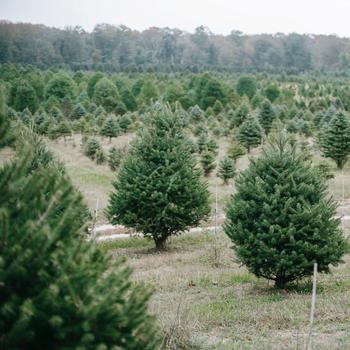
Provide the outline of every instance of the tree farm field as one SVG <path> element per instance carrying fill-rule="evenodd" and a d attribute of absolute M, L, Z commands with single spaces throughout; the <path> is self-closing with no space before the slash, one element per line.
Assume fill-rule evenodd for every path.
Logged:
<path fill-rule="evenodd" d="M 311 280 L 306 279 L 298 284 L 293 284 L 285 291 L 277 291 L 271 282 L 257 278 L 236 262 L 230 239 L 219 228 L 216 234 L 212 231 L 206 230 L 205 223 L 201 232 L 185 233 L 179 236 L 170 238 L 167 250 L 161 253 L 155 252 L 153 241 L 139 237 L 124 239 L 118 239 L 97 243 L 102 251 L 116 257 L 124 256 L 127 260 L 127 264 L 133 268 L 133 281 L 147 284 L 154 291 L 150 305 L 150 309 L 164 333 L 163 345 L 169 349 L 303 349 L 309 329 L 309 317 L 311 301 Z M 315 321 L 313 329 L 312 344 L 314 349 L 350 349 L 350 255 L 345 255 L 344 264 L 331 268 L 331 274 L 318 274 Z M 92 211 L 98 206 L 97 224 L 107 223 L 103 213 L 116 175 L 105 165 L 98 165 L 81 153 L 81 136 L 75 133 L 72 138 L 53 140 L 45 140 L 48 146 L 64 164 L 75 185 L 79 188 Z M 334 168 L 335 177 L 329 181 L 329 193 L 339 202 L 338 215 L 350 215 L 350 168 L 347 164 L 342 173 Z M 224 186 L 214 170 L 208 179 L 211 196 L 211 205 L 214 213 L 216 192 L 218 199 L 218 215 L 224 213 L 228 200 L 235 189 L 233 183 Z M 98 138 L 102 146 L 106 151 L 113 145 L 120 148 L 128 145 L 135 135 L 130 133 L 113 139 L 110 144 L 108 138 Z M 253 149 L 250 155 L 240 158 L 237 163 L 237 171 L 244 169 L 249 165 L 249 157 L 259 157 L 260 149 Z M 217 161 L 224 155 L 229 144 L 225 137 L 221 137 L 218 141 L 219 146 Z M 343 220 L 342 224 L 345 234 L 349 237 L 350 227 L 349 221 Z M 343 182 L 345 191 L 345 203 L 342 202 Z M 313 158 L 316 162 L 321 157 L 316 153 Z"/>

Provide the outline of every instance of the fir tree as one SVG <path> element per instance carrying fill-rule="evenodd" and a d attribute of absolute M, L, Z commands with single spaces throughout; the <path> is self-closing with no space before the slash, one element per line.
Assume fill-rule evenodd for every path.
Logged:
<path fill-rule="evenodd" d="M 332 170 L 332 166 L 328 161 L 324 160 L 315 165 L 316 172 L 317 171 L 322 178 L 327 181 L 334 178 L 334 174 Z"/>
<path fill-rule="evenodd" d="M 207 176 L 211 175 L 210 174 L 215 168 L 216 167 L 214 154 L 210 151 L 209 150 L 205 150 L 202 154 L 200 161 L 202 165 L 204 171 L 204 175 Z"/>
<path fill-rule="evenodd" d="M 102 136 L 109 137 L 109 142 L 111 142 L 112 137 L 115 137 L 119 135 L 120 131 L 120 130 L 117 119 L 113 116 L 109 116 L 105 121 L 100 131 L 100 133 Z"/>
<path fill-rule="evenodd" d="M 120 98 L 117 87 L 107 78 L 101 78 L 96 84 L 94 88 L 94 99 L 95 103 L 99 106 L 102 106 L 106 111 L 111 112 L 114 110 L 120 100 Z"/>
<path fill-rule="evenodd" d="M 87 114 L 87 112 L 86 110 L 81 103 L 77 103 L 79 104 L 76 104 L 71 113 L 70 117 L 73 119 L 79 119 Z"/>
<path fill-rule="evenodd" d="M 224 184 L 228 184 L 228 181 L 233 178 L 234 178 L 236 172 L 235 167 L 233 161 L 229 157 L 225 157 L 224 159 L 220 161 L 219 166 L 219 168 L 217 176 L 221 179 L 223 180 Z"/>
<path fill-rule="evenodd" d="M 228 151 L 228 155 L 234 162 L 234 164 L 236 164 L 238 159 L 242 156 L 246 154 L 246 148 L 240 143 L 236 141 L 233 141 Z"/>
<path fill-rule="evenodd" d="M 245 95 L 250 99 L 252 99 L 256 92 L 256 82 L 254 78 L 249 76 L 243 76 L 239 78 L 236 88 L 239 95 L 241 96 Z"/>
<path fill-rule="evenodd" d="M 95 156 L 96 163 L 99 165 L 105 163 L 106 159 L 106 156 L 103 150 L 101 149 L 103 148 L 101 148 L 97 150 Z"/>
<path fill-rule="evenodd" d="M 207 148 L 207 142 L 208 142 L 206 133 L 201 133 L 198 138 L 197 141 L 198 152 L 201 153 Z"/>
<path fill-rule="evenodd" d="M 260 125 L 257 119 L 253 114 L 249 114 L 247 118 L 242 124 L 239 129 L 237 137 L 240 143 L 246 147 L 248 151 L 248 153 L 250 152 L 250 148 L 258 146 L 261 142 L 262 138 L 262 130 Z"/>
<path fill-rule="evenodd" d="M 54 97 L 60 101 L 66 98 L 73 100 L 75 96 L 76 85 L 74 81 L 67 74 L 63 73 L 56 73 L 48 83 L 46 87 L 45 95 L 47 100 L 51 97 Z"/>
<path fill-rule="evenodd" d="M 1 286 L 0 291 L 0 349 L 110 349 L 114 348 L 127 349 L 157 349 L 158 340 L 152 320 L 146 313 L 149 292 L 138 286 L 132 286 L 130 279 L 130 270 L 124 267 L 120 261 L 113 262 L 107 255 L 101 253 L 94 244 L 88 243 L 83 235 L 79 209 L 82 202 L 81 197 L 72 187 L 69 179 L 61 174 L 55 166 L 33 167 L 36 155 L 32 153 L 31 143 L 25 143 L 24 152 L 13 161 L 6 164 L 0 168 L 1 211 L 0 226 L 0 254 L 1 258 L 0 271 Z M 6 139 L 7 126 L 0 114 L 0 144 Z"/>
<path fill-rule="evenodd" d="M 343 112 L 337 112 L 333 117 L 329 123 L 325 128 L 325 131 L 320 134 L 319 141 L 323 155 L 326 157 L 333 159 L 336 163 L 338 168 L 341 170 L 347 161 L 350 154 L 350 121 L 348 116 Z"/>
<path fill-rule="evenodd" d="M 210 213 L 208 201 L 208 191 L 206 185 L 200 181 L 200 172 L 196 166 L 195 158 L 191 154 L 190 147 L 179 120 L 168 108 L 162 107 L 151 112 L 147 119 L 145 128 L 141 130 L 128 155 L 123 162 L 114 186 L 115 190 L 110 196 L 109 203 L 106 213 L 113 225 L 119 223 L 137 230 L 145 235 L 153 238 L 158 249 L 164 249 L 166 240 L 169 236 L 180 233 L 197 224 Z"/>
<path fill-rule="evenodd" d="M 124 114 L 118 118 L 118 124 L 122 132 L 127 132 L 132 122 L 131 118 L 129 113 L 126 113 Z"/>
<path fill-rule="evenodd" d="M 38 106 L 38 99 L 36 93 L 34 89 L 29 83 L 29 82 L 25 80 L 21 80 L 16 89 L 15 97 L 14 106 L 16 110 L 21 112 L 25 109 L 27 108 L 33 113 L 37 110 Z"/>
<path fill-rule="evenodd" d="M 269 100 L 265 99 L 262 104 L 260 108 L 259 119 L 261 125 L 264 129 L 266 134 L 269 134 L 270 130 L 271 130 L 272 124 L 275 118 L 275 113 Z"/>
<path fill-rule="evenodd" d="M 67 136 L 71 136 L 72 135 L 72 131 L 70 126 L 68 122 L 65 120 L 63 120 L 57 125 L 56 132 L 58 136 L 63 136 L 65 142 Z"/>
<path fill-rule="evenodd" d="M 109 151 L 108 158 L 108 164 L 110 168 L 112 171 L 116 171 L 118 168 L 120 164 L 121 160 L 121 152 L 113 146 Z"/>
<path fill-rule="evenodd" d="M 101 146 L 97 139 L 93 137 L 89 137 L 84 146 L 84 154 L 88 157 L 92 159 L 95 159 L 96 154 L 101 148 Z"/>
<path fill-rule="evenodd" d="M 214 104 L 212 109 L 215 115 L 217 115 L 223 111 L 224 107 L 221 101 L 217 100 L 216 100 Z"/>
<path fill-rule="evenodd" d="M 235 112 L 231 127 L 239 127 L 246 119 L 249 113 L 249 108 L 247 104 L 246 103 L 242 103 Z"/>
<path fill-rule="evenodd" d="M 218 149 L 219 146 L 218 146 L 217 142 L 213 139 L 212 139 L 208 141 L 207 146 L 207 150 L 213 153 L 213 155 L 217 155 Z"/>
<path fill-rule="evenodd" d="M 329 272 L 329 266 L 338 264 L 347 249 L 347 244 L 339 227 L 340 220 L 336 217 L 336 204 L 329 198 L 326 185 L 311 165 L 303 160 L 303 156 L 296 152 L 296 146 L 291 146 L 285 134 L 280 132 L 269 146 L 263 150 L 263 154 L 259 159 L 251 160 L 249 168 L 241 173 L 236 181 L 236 192 L 232 197 L 227 216 L 225 231 L 233 242 L 237 257 L 247 266 L 250 271 L 259 277 L 263 277 L 275 281 L 276 287 L 283 288 L 290 282 L 312 274 L 314 261 L 318 263 L 318 272 Z"/>

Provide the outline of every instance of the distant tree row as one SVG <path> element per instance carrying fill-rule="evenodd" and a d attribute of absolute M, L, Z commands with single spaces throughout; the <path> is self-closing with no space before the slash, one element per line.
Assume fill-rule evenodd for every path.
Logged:
<path fill-rule="evenodd" d="M 152 27 L 141 32 L 129 28 L 123 25 L 117 26 L 106 24 L 98 24 L 90 34 L 79 27 L 60 29 L 26 23 L 12 23 L 4 20 L 0 24 L 0 63 L 11 63 L 31 64 L 41 67 L 68 67 L 74 70 L 87 69 L 110 71 L 148 72 L 153 71 L 189 71 L 196 72 L 204 70 L 284 71 L 297 73 L 313 70 L 347 70 L 350 65 L 350 52 L 349 39 L 330 35 L 301 35 L 294 33 L 286 35 L 280 33 L 276 34 L 246 35 L 239 31 L 233 31 L 227 36 L 213 34 L 207 27 L 199 26 L 193 34 L 176 29 Z"/>

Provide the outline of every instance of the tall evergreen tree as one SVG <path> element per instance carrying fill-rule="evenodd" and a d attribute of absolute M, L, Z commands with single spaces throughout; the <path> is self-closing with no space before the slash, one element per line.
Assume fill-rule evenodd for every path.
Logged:
<path fill-rule="evenodd" d="M 25 143 L 23 154 L 0 168 L 0 190 L 2 199 L 0 203 L 0 254 L 1 258 L 0 271 L 0 349 L 113 349 L 156 349 L 158 341 L 153 322 L 146 310 L 149 293 L 139 286 L 132 286 L 129 278 L 130 270 L 122 265 L 121 261 L 113 261 L 84 238 L 80 217 L 81 197 L 76 191 L 72 191 L 70 180 L 59 172 L 56 167 L 32 167 L 36 162 L 36 155 L 32 153 L 31 143 Z M 8 126 L 0 114 L 0 145 L 5 140 Z"/>
<path fill-rule="evenodd" d="M 64 73 L 56 73 L 48 83 L 46 87 L 45 95 L 47 100 L 51 97 L 54 97 L 61 101 L 65 98 L 72 100 L 75 96 L 76 92 L 76 85 L 74 81 L 70 77 L 70 76 Z"/>
<path fill-rule="evenodd" d="M 118 104 L 120 100 L 120 98 L 117 87 L 107 78 L 102 78 L 97 82 L 95 87 L 94 90 L 94 99 L 95 103 L 99 106 L 102 106 L 106 111 L 111 112 L 115 109 Z"/>
<path fill-rule="evenodd" d="M 33 87 L 25 80 L 21 80 L 21 81 L 17 86 L 15 94 L 14 104 L 14 108 L 18 111 L 22 111 L 27 108 L 33 113 L 37 110 L 38 106 L 38 99 L 35 91 Z"/>
<path fill-rule="evenodd" d="M 261 143 L 262 137 L 262 129 L 256 117 L 251 113 L 252 114 L 249 114 L 247 118 L 242 124 L 239 129 L 238 133 L 237 138 L 243 146 L 244 145 L 247 149 L 249 154 L 251 147 L 255 147 L 259 145 Z"/>
<path fill-rule="evenodd" d="M 249 107 L 247 103 L 242 103 L 235 112 L 233 116 L 233 119 L 231 125 L 233 127 L 239 127 L 246 119 L 249 113 Z"/>
<path fill-rule="evenodd" d="M 275 118 L 275 113 L 272 106 L 270 101 L 265 99 L 261 105 L 259 115 L 259 120 L 261 125 L 264 129 L 267 135 L 270 131 L 272 126 L 272 124 Z"/>
<path fill-rule="evenodd" d="M 237 257 L 247 266 L 250 271 L 259 277 L 263 277 L 275 281 L 276 287 L 283 288 L 290 282 L 312 274 L 313 270 L 313 263 L 318 262 L 318 272 L 329 272 L 329 266 L 338 264 L 349 247 L 339 228 L 340 219 L 336 218 L 336 204 L 329 198 L 326 185 L 324 181 L 310 163 L 305 162 L 302 155 L 297 153 L 296 146 L 291 145 L 284 133 L 280 132 L 268 148 L 264 149 L 261 157 L 251 161 L 249 168 L 241 173 L 236 181 L 236 192 L 232 197 L 227 216 L 225 231 L 233 242 Z"/>
<path fill-rule="evenodd" d="M 108 164 L 111 170 L 113 171 L 117 170 L 120 164 L 121 160 L 121 152 L 114 146 L 109 150 L 108 157 Z"/>
<path fill-rule="evenodd" d="M 238 81 L 237 84 L 236 88 L 239 95 L 241 96 L 245 95 L 250 99 L 252 99 L 255 94 L 257 88 L 256 87 L 256 82 L 254 78 L 250 76 L 241 76 Z"/>
<path fill-rule="evenodd" d="M 200 161 L 202 165 L 204 171 L 204 175 L 207 176 L 211 175 L 210 174 L 215 168 L 216 167 L 214 154 L 210 150 L 206 150 L 202 153 Z"/>
<path fill-rule="evenodd" d="M 322 152 L 324 156 L 333 159 L 336 163 L 338 168 L 341 169 L 343 168 L 349 157 L 350 153 L 350 121 L 348 115 L 343 112 L 337 112 L 333 117 L 327 126 L 325 126 L 325 130 L 320 133 L 319 140 Z"/>
<path fill-rule="evenodd" d="M 113 224 L 119 223 L 137 230 L 153 238 L 158 249 L 163 249 L 169 236 L 178 234 L 197 224 L 209 214 L 210 210 L 208 202 L 208 191 L 206 185 L 200 180 L 200 172 L 196 165 L 195 159 L 191 153 L 189 142 L 184 134 L 180 120 L 167 106 L 153 110 L 146 121 L 146 127 L 140 131 L 138 136 L 122 165 L 114 185 L 114 192 L 111 193 L 106 214 Z"/>

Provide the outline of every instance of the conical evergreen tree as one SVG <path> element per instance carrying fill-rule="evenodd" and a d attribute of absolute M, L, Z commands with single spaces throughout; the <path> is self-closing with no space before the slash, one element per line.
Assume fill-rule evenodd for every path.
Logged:
<path fill-rule="evenodd" d="M 102 127 L 100 131 L 100 133 L 102 136 L 109 137 L 109 142 L 111 142 L 112 137 L 115 137 L 119 135 L 120 131 L 120 130 L 117 119 L 113 116 L 111 116 L 107 118 Z"/>
<path fill-rule="evenodd" d="M 71 136 L 72 134 L 72 130 L 69 124 L 66 120 L 62 120 L 57 126 L 57 127 L 56 131 L 59 136 L 63 136 L 65 142 L 67 136 Z"/>
<path fill-rule="evenodd" d="M 92 159 L 95 159 L 96 154 L 100 149 L 101 151 L 101 146 L 98 140 L 94 137 L 89 137 L 84 146 L 84 154 L 88 157 Z"/>
<path fill-rule="evenodd" d="M 111 170 L 113 171 L 117 170 L 120 164 L 121 160 L 121 152 L 113 146 L 109 151 L 108 158 L 108 164 Z"/>
<path fill-rule="evenodd" d="M 148 117 L 145 129 L 141 130 L 128 155 L 123 162 L 114 186 L 115 190 L 110 196 L 109 203 L 106 213 L 113 225 L 119 223 L 143 233 L 153 238 L 158 249 L 163 249 L 166 241 L 169 236 L 180 233 L 197 224 L 210 213 L 208 201 L 208 191 L 205 183 L 201 183 L 200 172 L 196 166 L 196 162 L 191 153 L 190 147 L 179 120 L 168 107 L 157 107 L 157 110 L 153 110 Z"/>
<path fill-rule="evenodd" d="M 73 119 L 80 119 L 80 118 L 85 116 L 87 113 L 86 109 L 84 107 L 81 103 L 79 103 L 75 105 L 71 113 L 70 117 Z"/>
<path fill-rule="evenodd" d="M 69 179 L 58 172 L 56 167 L 32 167 L 36 160 L 29 142 L 23 154 L 0 168 L 0 234 L 1 238 L 0 249 L 1 262 L 0 267 L 0 349 L 113 349 L 156 349 L 158 341 L 152 319 L 146 313 L 146 303 L 150 293 L 137 286 L 132 286 L 129 279 L 130 270 L 122 266 L 120 261 L 114 262 L 86 240 L 83 235 L 79 211 L 77 207 L 81 206 L 81 196 L 72 190 Z M 3 118 L 0 114 L 0 144 L 6 137 L 6 126 Z"/>
<path fill-rule="evenodd" d="M 257 119 L 253 114 L 249 114 L 247 118 L 242 124 L 239 129 L 238 133 L 237 138 L 243 146 L 244 145 L 247 149 L 249 154 L 251 146 L 252 147 L 256 147 L 261 143 L 262 137 L 262 129 Z"/>
<path fill-rule="evenodd" d="M 246 154 L 246 150 L 244 146 L 240 143 L 236 141 L 233 141 L 228 151 L 228 155 L 234 162 L 234 164 L 236 164 L 238 159 L 242 156 Z"/>
<path fill-rule="evenodd" d="M 261 105 L 260 110 L 259 116 L 259 120 L 261 125 L 264 129 L 266 134 L 269 134 L 270 130 L 271 130 L 272 124 L 275 118 L 275 113 L 269 100 L 265 99 Z"/>
<path fill-rule="evenodd" d="M 223 180 L 224 184 L 228 184 L 228 181 L 234 177 L 236 173 L 236 170 L 233 161 L 228 157 L 224 157 L 219 164 L 219 168 L 217 176 L 221 179 Z"/>
<path fill-rule="evenodd" d="M 325 128 L 324 132 L 320 132 L 319 141 L 323 155 L 326 157 L 333 159 L 336 163 L 338 168 L 342 169 L 349 157 L 350 153 L 350 121 L 348 116 L 343 112 L 337 112 L 333 117 L 329 123 Z"/>
<path fill-rule="evenodd" d="M 246 119 L 249 113 L 249 106 L 244 102 L 239 106 L 234 115 L 233 124 L 232 126 L 237 127 L 239 127 Z"/>
<path fill-rule="evenodd" d="M 305 162 L 302 156 L 296 152 L 296 146 L 291 146 L 284 133 L 280 132 L 268 148 L 264 149 L 261 158 L 251 161 L 249 168 L 241 173 L 236 181 L 236 192 L 232 197 L 227 216 L 225 231 L 235 244 L 234 248 L 237 256 L 248 268 L 255 275 L 275 281 L 275 285 L 280 288 L 284 288 L 287 283 L 312 274 L 314 261 L 318 263 L 318 272 L 329 272 L 329 266 L 338 264 L 348 247 L 339 227 L 340 220 L 336 216 L 336 204 L 329 198 L 326 185 L 310 163 Z"/>
<path fill-rule="evenodd" d="M 204 171 L 204 175 L 207 176 L 211 175 L 210 174 L 215 168 L 216 167 L 214 154 L 210 151 L 209 150 L 205 150 L 202 154 L 200 161 L 202 165 Z"/>

